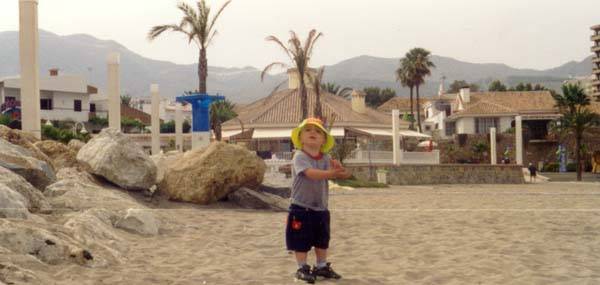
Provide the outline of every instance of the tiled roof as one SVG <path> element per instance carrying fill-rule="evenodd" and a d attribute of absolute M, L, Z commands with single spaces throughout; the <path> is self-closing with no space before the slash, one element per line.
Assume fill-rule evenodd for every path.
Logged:
<path fill-rule="evenodd" d="M 271 95 L 256 101 L 241 108 L 238 113 L 238 119 L 242 121 L 246 127 L 252 127 L 252 125 L 260 125 L 295 126 L 301 121 L 302 116 L 299 91 L 295 89 L 287 89 L 276 92 Z M 321 97 L 323 116 L 328 119 L 334 118 L 334 124 L 338 126 L 344 126 L 365 125 L 372 126 L 391 125 L 391 116 L 367 107 L 364 114 L 358 113 L 352 110 L 351 101 L 345 99 L 326 92 L 322 92 Z M 316 95 L 314 91 L 308 90 L 308 106 L 309 116 L 314 116 L 314 108 L 316 100 Z M 239 121 L 235 119 L 224 123 L 223 127 L 232 126 L 239 126 Z"/>
<path fill-rule="evenodd" d="M 465 104 L 464 109 L 453 114 L 449 118 L 456 118 L 465 116 L 470 117 L 481 115 L 512 114 L 540 114 L 557 113 L 558 111 L 555 105 L 555 101 L 549 91 L 530 91 L 514 92 L 510 91 L 508 92 L 472 92 L 470 95 L 470 102 Z M 455 98 L 459 94 L 454 94 Z"/>
<path fill-rule="evenodd" d="M 378 111 L 390 113 L 393 109 L 397 109 L 401 112 L 410 111 L 410 98 L 402 97 L 394 97 L 383 104 L 377 108 Z M 420 98 L 420 106 L 432 100 L 429 98 Z M 416 113 L 416 98 L 413 98 L 413 108 Z"/>

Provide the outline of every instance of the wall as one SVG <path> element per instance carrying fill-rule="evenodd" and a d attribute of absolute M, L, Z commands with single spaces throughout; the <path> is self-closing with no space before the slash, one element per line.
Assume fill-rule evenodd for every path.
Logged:
<path fill-rule="evenodd" d="M 456 133 L 459 134 L 474 134 L 475 132 L 475 127 L 474 118 L 468 117 L 464 118 L 461 118 L 457 119 L 456 124 Z"/>
<path fill-rule="evenodd" d="M 514 117 L 510 116 L 508 117 L 500 117 L 499 127 L 498 128 L 497 132 L 500 133 L 504 132 L 509 129 L 511 128 L 511 124 L 514 119 Z"/>
<path fill-rule="evenodd" d="M 86 94 L 85 94 L 56 91 L 52 92 L 53 110 L 41 110 L 41 119 L 58 120 L 70 120 L 78 122 L 87 122 L 89 118 L 89 96 Z M 74 111 L 75 105 L 74 100 L 81 100 L 81 112 Z M 42 98 L 46 98 L 50 97 L 43 91 L 44 96 L 41 95 Z"/>
<path fill-rule="evenodd" d="M 362 180 L 376 180 L 376 171 L 379 169 L 384 169 L 388 171 L 387 178 L 388 183 L 392 185 L 420 185 L 443 184 L 524 184 L 524 178 L 521 166 L 509 165 L 474 165 L 456 164 L 434 165 L 402 165 L 398 166 L 390 165 L 379 165 L 375 166 L 361 165 L 347 165 L 355 177 Z"/>

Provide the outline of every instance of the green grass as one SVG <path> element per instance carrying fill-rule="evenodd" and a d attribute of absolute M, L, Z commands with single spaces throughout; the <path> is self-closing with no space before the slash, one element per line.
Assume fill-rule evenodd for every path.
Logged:
<path fill-rule="evenodd" d="M 352 179 L 348 179 L 346 180 L 336 180 L 335 183 L 341 186 L 344 186 L 356 188 L 388 188 L 388 185 L 376 182 L 360 180 Z"/>

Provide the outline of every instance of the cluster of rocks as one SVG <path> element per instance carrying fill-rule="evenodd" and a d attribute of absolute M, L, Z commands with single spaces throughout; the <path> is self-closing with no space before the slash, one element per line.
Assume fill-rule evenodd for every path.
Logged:
<path fill-rule="evenodd" d="M 149 157 L 142 149 L 117 130 L 107 128 L 87 143 L 74 140 L 67 145 L 53 141 L 41 141 L 25 133 L 0 126 L 0 255 L 8 257 L 0 261 L 0 284 L 36 281 L 35 273 L 19 266 L 41 262 L 48 265 L 71 263 L 94 267 L 121 263 L 128 249 L 117 231 L 143 236 L 153 236 L 161 232 L 163 222 L 150 208 L 132 197 L 137 191 L 171 200 L 207 204 L 223 201 L 229 201 L 243 208 L 283 211 L 288 208 L 289 189 L 262 185 L 266 167 L 263 161 L 253 153 L 240 146 L 216 142 L 205 148 L 184 153 L 174 152 Z"/>

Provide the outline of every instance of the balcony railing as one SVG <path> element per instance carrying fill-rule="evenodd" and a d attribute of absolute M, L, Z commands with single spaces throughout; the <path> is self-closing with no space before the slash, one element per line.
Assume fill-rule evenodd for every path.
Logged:
<path fill-rule="evenodd" d="M 593 35 L 589 38 L 593 41 L 600 41 L 600 34 L 596 34 L 598 35 Z"/>

